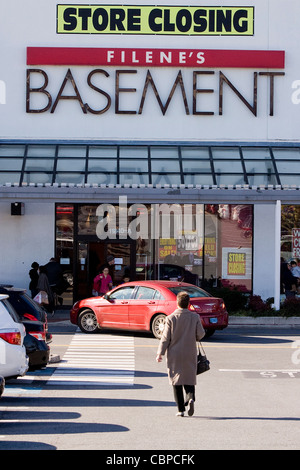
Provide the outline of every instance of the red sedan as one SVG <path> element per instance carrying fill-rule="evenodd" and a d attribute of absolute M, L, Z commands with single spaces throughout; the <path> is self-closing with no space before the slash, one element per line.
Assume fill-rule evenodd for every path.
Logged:
<path fill-rule="evenodd" d="M 181 291 L 187 291 L 190 296 L 190 309 L 201 316 L 202 323 L 207 337 L 212 335 L 217 330 L 225 329 L 228 324 L 228 314 L 223 300 L 212 296 L 202 289 L 191 284 L 169 281 L 142 281 L 125 283 L 113 289 L 102 297 L 94 297 L 81 300 L 75 303 L 70 313 L 71 323 L 78 325 L 84 333 L 95 333 L 104 328 L 113 328 L 131 330 L 143 330 L 152 332 L 155 337 L 159 339 L 163 332 L 165 317 L 173 312 L 177 308 L 176 296 Z"/>

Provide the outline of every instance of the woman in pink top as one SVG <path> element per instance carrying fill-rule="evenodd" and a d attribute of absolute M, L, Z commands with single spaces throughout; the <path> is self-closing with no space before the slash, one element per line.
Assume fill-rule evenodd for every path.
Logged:
<path fill-rule="evenodd" d="M 112 279 L 110 275 L 109 274 L 109 270 L 108 268 L 104 268 L 102 273 L 98 274 L 94 279 L 93 286 L 93 295 L 96 296 L 101 296 L 108 292 L 108 291 L 112 289 Z"/>

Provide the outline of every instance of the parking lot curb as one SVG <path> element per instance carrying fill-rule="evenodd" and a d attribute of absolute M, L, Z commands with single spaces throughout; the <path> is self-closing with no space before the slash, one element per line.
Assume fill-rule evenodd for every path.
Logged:
<path fill-rule="evenodd" d="M 264 317 L 266 316 L 258 317 L 236 316 L 229 316 L 229 326 L 235 326 L 239 327 L 246 326 L 254 326 L 277 327 L 288 327 L 286 328 L 300 327 L 300 317 L 284 317 L 280 316 Z"/>
<path fill-rule="evenodd" d="M 300 328 L 300 316 L 287 317 L 277 316 L 269 316 L 271 317 L 264 316 L 258 317 L 242 316 L 238 316 L 231 315 L 229 318 L 229 327 L 247 327 L 252 326 L 275 327 Z M 69 312 L 66 310 L 59 310 L 55 313 L 54 317 L 48 316 L 48 323 L 58 323 L 66 325 L 71 324 L 70 321 Z"/>

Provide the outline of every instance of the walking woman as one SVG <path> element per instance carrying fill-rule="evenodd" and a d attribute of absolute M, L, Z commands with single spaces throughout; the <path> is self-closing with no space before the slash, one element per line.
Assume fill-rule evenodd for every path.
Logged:
<path fill-rule="evenodd" d="M 187 406 L 188 415 L 192 416 L 194 412 L 195 393 L 197 362 L 197 346 L 196 341 L 200 341 L 204 336 L 205 332 L 198 314 L 194 313 L 188 309 L 190 298 L 186 292 L 180 292 L 177 296 L 177 309 L 170 315 L 166 317 L 166 322 L 163 334 L 159 344 L 156 359 L 157 362 L 161 362 L 163 354 L 167 353 L 166 357 L 169 380 L 173 388 L 175 400 L 178 408 L 177 416 L 184 417 L 185 407 Z M 187 397 L 184 398 L 183 388 Z"/>

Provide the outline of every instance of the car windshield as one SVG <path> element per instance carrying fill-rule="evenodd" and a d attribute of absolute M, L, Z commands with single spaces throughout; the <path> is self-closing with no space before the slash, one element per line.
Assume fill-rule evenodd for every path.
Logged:
<path fill-rule="evenodd" d="M 189 294 L 190 298 L 209 297 L 211 297 L 211 295 L 205 291 L 199 288 L 191 286 L 176 286 L 174 287 L 169 287 L 169 290 L 175 294 L 176 296 L 181 292 L 186 292 Z"/>

